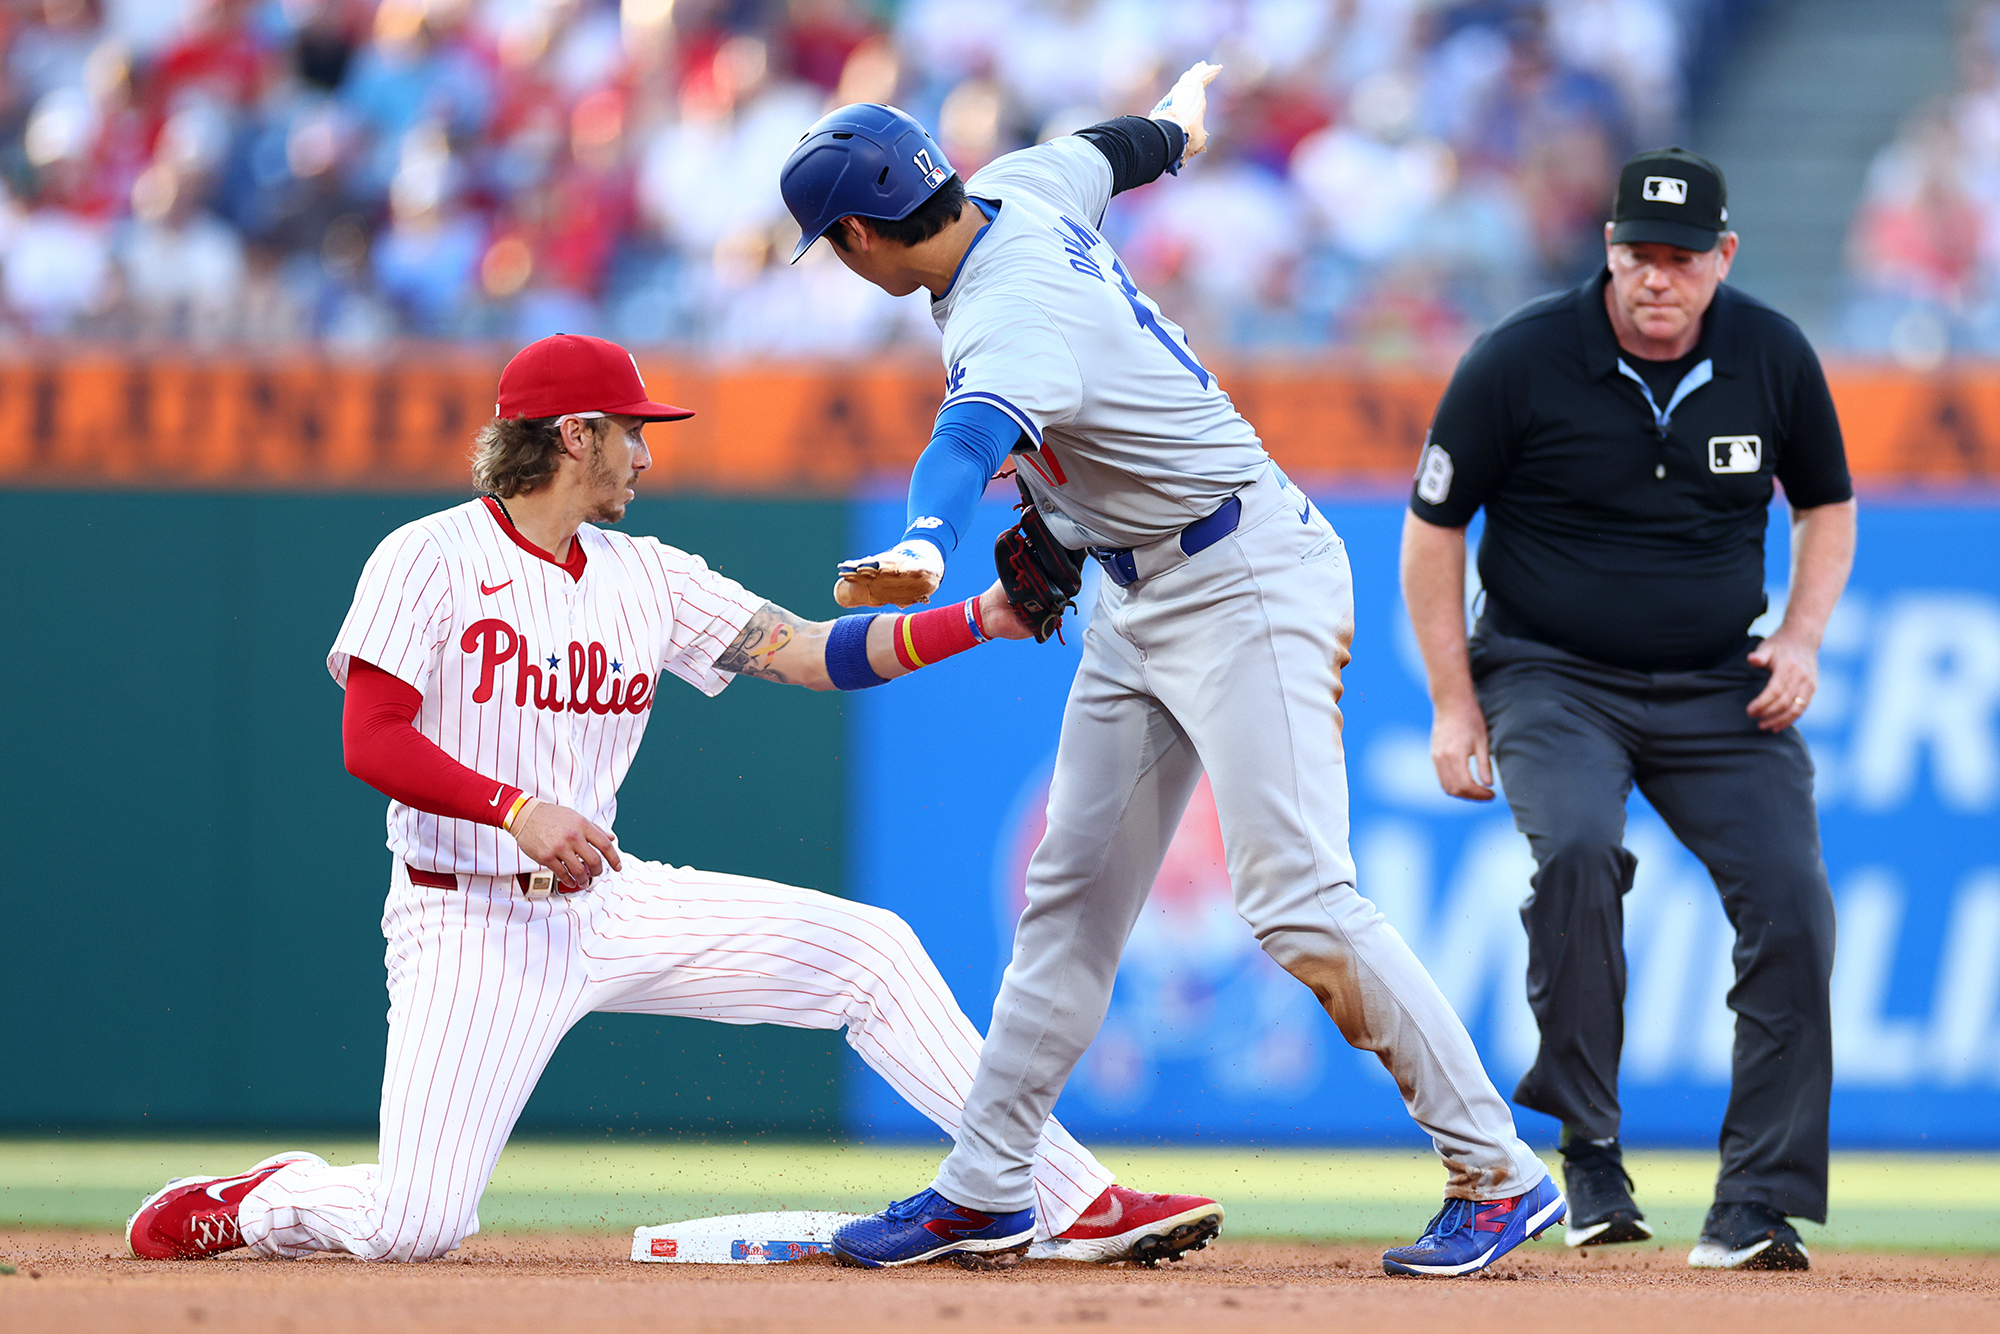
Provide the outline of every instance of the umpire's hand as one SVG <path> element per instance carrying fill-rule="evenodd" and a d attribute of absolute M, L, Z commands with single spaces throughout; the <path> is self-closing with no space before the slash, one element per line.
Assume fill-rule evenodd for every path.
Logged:
<path fill-rule="evenodd" d="M 1757 720 L 1759 729 L 1774 733 L 1781 731 L 1798 721 L 1808 707 L 1816 690 L 1818 669 L 1816 648 L 1788 634 L 1783 626 L 1747 655 L 1748 663 L 1771 672 L 1769 683 L 1747 706 L 1747 713 Z"/>
<path fill-rule="evenodd" d="M 1487 726 L 1476 697 L 1468 693 L 1463 699 L 1435 706 L 1430 752 L 1439 781 L 1444 791 L 1451 796 L 1477 801 L 1491 801 L 1495 795 Z"/>
<path fill-rule="evenodd" d="M 554 872 L 559 879 L 576 889 L 587 888 L 593 878 L 603 873 L 607 860 L 612 869 L 623 869 L 613 836 L 573 810 L 550 802 L 538 801 L 515 820 L 513 834 L 519 846 L 536 863 Z"/>

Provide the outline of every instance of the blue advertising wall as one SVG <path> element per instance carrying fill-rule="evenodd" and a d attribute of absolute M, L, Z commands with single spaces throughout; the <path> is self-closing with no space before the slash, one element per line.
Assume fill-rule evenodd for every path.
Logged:
<path fill-rule="evenodd" d="M 1833 996 L 1837 1069 L 1832 1126 L 1836 1146 L 2000 1147 L 2000 558 L 2000 506 L 1864 502 L 1858 564 L 1823 648 L 1821 690 L 1802 728 L 1816 756 L 1825 849 L 1841 920 Z M 1348 1048 L 1305 990 L 1264 958 L 1233 910 L 1207 789 L 1197 795 L 1124 958 L 1109 1020 L 1057 1106 L 1079 1135 L 1110 1140 L 1422 1143 L 1378 1061 Z M 854 701 L 849 892 L 899 912 L 915 926 L 973 1021 L 984 1030 L 1020 904 L 1022 866 L 1039 833 L 1063 697 L 1079 656 L 1075 629 L 1066 645 L 1002 644 Z M 1440 794 L 1428 758 L 1429 711 L 1419 660 L 1395 584 L 1401 500 L 1321 496 L 1318 503 L 1346 539 L 1355 572 L 1357 632 L 1344 701 L 1359 887 L 1392 917 L 1466 1021 L 1503 1093 L 1532 1060 L 1536 1032 L 1524 998 L 1525 939 L 1516 914 L 1533 864 L 1502 803 L 1475 806 Z M 1707 875 L 1636 795 L 1626 837 L 1640 864 L 1626 910 L 1630 979 L 1623 1086 L 1628 1143 L 1712 1144 L 1726 1096 L 1731 1041 L 1729 931 Z M 896 1139 L 932 1133 L 876 1076 L 857 1070 L 846 1086 L 849 1130 Z M 982 554 L 1010 511 L 985 504 L 941 596 L 968 597 L 991 577 Z M 849 551 L 880 550 L 902 531 L 901 501 L 858 504 Z M 1772 608 L 1782 608 L 1787 562 L 1781 509 L 1774 513 L 1768 561 Z M 1555 1123 L 1517 1110 L 1532 1142 L 1552 1142 Z"/>

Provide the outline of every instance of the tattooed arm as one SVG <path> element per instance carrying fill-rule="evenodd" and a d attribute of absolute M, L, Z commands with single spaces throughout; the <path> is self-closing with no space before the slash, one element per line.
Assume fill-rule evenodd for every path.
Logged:
<path fill-rule="evenodd" d="M 827 640 L 836 622 L 807 620 L 767 600 L 715 663 L 718 670 L 816 690 L 835 689 L 826 661 Z M 870 668 L 883 679 L 894 679 L 916 669 L 896 647 L 897 626 L 908 617 L 891 613 L 874 616 L 867 627 L 866 649 Z M 997 582 L 977 599 L 978 615 L 988 638 L 1029 639 L 1034 633 L 1014 611 Z"/>
<path fill-rule="evenodd" d="M 831 688 L 824 661 L 825 643 L 832 621 L 808 621 L 767 600 L 715 663 L 718 670 L 786 684 L 798 684 L 817 691 Z"/>

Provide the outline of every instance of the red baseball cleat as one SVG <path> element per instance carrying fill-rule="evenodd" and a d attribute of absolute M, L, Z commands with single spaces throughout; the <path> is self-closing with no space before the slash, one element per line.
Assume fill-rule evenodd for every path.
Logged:
<path fill-rule="evenodd" d="M 1027 1253 L 1030 1259 L 1059 1259 L 1095 1263 L 1134 1261 L 1151 1267 L 1161 1260 L 1178 1261 L 1189 1251 L 1201 1249 L 1220 1232 L 1225 1210 L 1217 1201 L 1200 1196 L 1147 1194 L 1114 1184 L 1098 1197 L 1072 1227 L 1056 1237 L 1035 1243 Z"/>
<path fill-rule="evenodd" d="M 196 1259 L 242 1247 L 237 1216 L 239 1207 L 248 1193 L 286 1165 L 302 1161 L 325 1165 L 315 1154 L 292 1150 L 266 1159 L 248 1171 L 235 1176 L 176 1178 L 144 1201 L 128 1222 L 127 1241 L 133 1256 L 157 1260 Z"/>

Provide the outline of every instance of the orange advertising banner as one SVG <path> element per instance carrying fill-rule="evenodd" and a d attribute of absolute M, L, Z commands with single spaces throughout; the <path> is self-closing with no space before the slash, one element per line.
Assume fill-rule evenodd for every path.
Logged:
<path fill-rule="evenodd" d="M 387 366 L 320 361 L 190 360 L 83 350 L 54 359 L 0 364 L 0 487 L 398 491 L 465 491 L 470 439 L 491 414 L 498 362 L 460 352 L 424 353 Z M 942 373 L 931 363 L 887 359 L 865 363 L 713 366 L 694 362 L 641 362 L 653 395 L 695 409 L 695 418 L 649 431 L 656 466 L 647 490 L 834 496 L 902 477 L 925 444 L 942 391 Z M 1341 366 L 1250 364 L 1222 368 L 1220 380 L 1283 466 L 1308 484 L 1401 485 L 1410 474 L 1444 377 L 1436 373 Z M 2000 486 L 2000 363 L 1976 363 L 1924 375 L 1861 364 L 1830 369 L 1852 470 L 1867 486 Z"/>

